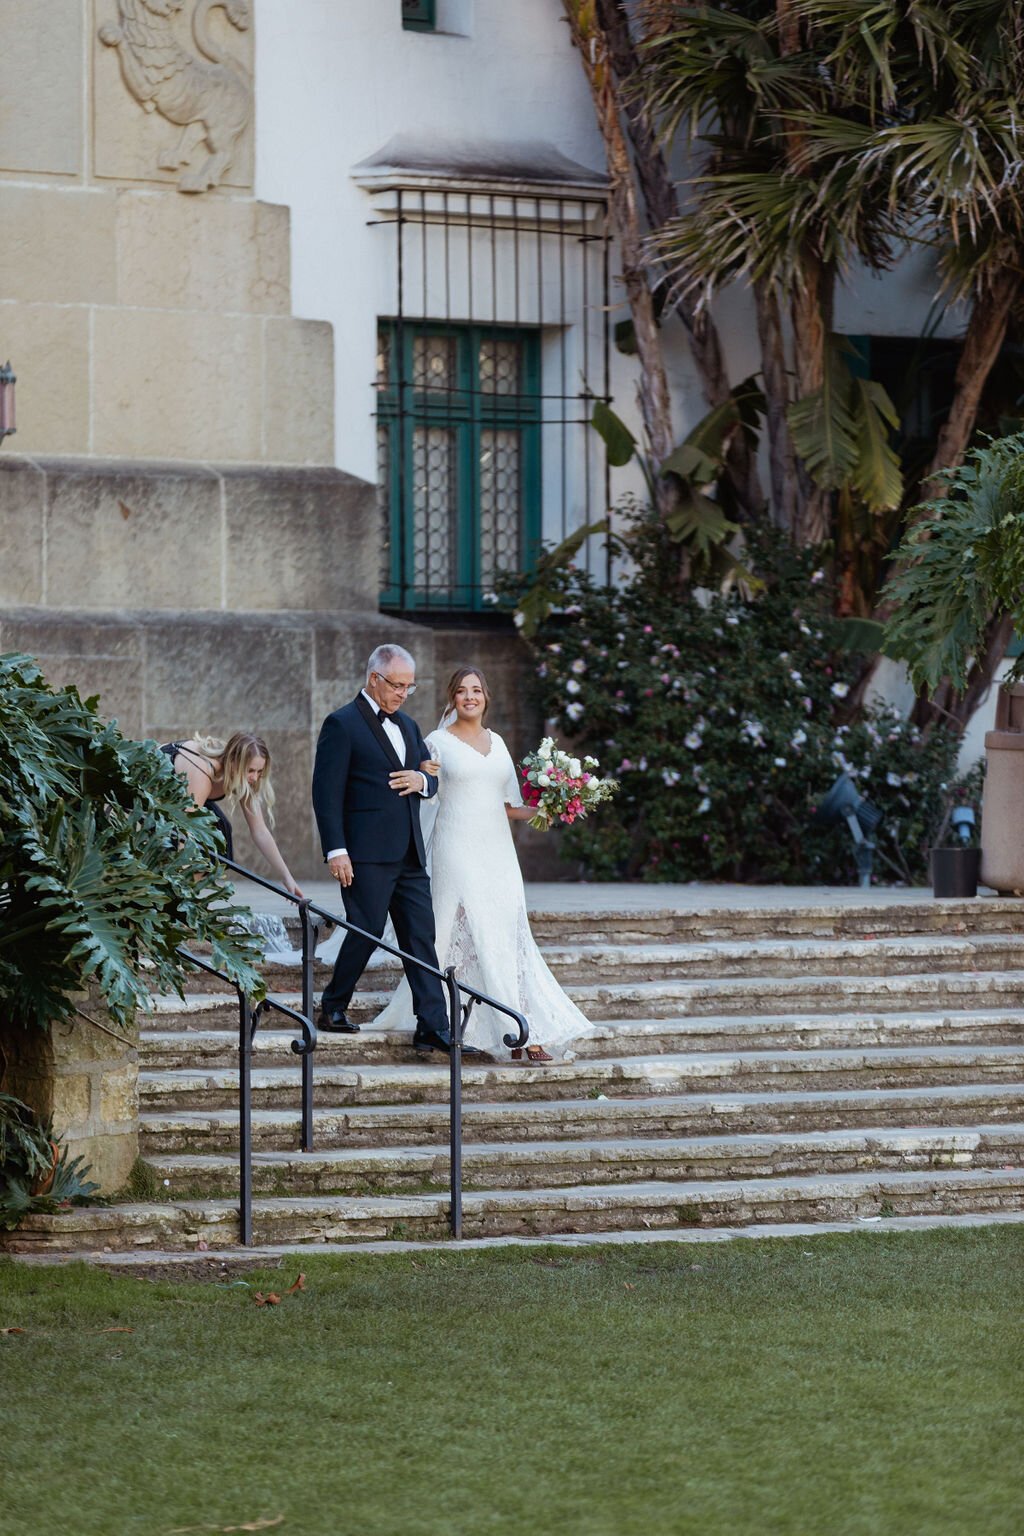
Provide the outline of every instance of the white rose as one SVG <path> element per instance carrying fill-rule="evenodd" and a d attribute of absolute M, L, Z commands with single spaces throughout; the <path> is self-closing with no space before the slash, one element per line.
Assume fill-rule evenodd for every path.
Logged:
<path fill-rule="evenodd" d="M 582 766 L 578 758 L 571 758 L 568 763 L 568 771 L 571 777 L 579 777 L 582 772 Z"/>
<path fill-rule="evenodd" d="M 540 773 L 537 777 L 536 781 L 538 785 L 545 788 L 550 786 L 551 780 L 547 773 Z"/>

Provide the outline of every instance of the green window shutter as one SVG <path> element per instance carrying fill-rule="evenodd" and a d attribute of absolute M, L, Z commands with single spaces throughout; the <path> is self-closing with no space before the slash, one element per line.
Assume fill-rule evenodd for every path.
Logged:
<path fill-rule="evenodd" d="M 502 570 L 529 568 L 539 552 L 541 483 L 540 442 L 541 405 L 539 333 L 530 330 L 423 322 L 381 324 L 378 367 L 378 422 L 383 533 L 382 605 L 387 608 L 443 613 L 480 611 L 495 576 Z"/>
<path fill-rule="evenodd" d="M 405 30 L 434 31 L 436 27 L 436 0 L 402 0 L 402 25 Z"/>

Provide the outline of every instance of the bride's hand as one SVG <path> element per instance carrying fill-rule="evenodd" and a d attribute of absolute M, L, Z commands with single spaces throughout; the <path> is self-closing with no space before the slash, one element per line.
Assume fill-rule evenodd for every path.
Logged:
<path fill-rule="evenodd" d="M 428 759 L 420 763 L 419 768 L 422 772 L 428 773 L 434 778 L 438 777 L 440 767 L 440 763 L 436 760 Z"/>

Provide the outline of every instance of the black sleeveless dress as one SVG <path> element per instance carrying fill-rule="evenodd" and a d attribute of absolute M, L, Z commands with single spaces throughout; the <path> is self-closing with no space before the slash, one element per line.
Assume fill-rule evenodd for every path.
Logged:
<path fill-rule="evenodd" d="M 217 821 L 224 839 L 226 856 L 233 860 L 233 835 L 231 822 L 220 807 L 220 801 L 225 797 L 219 796 L 214 799 L 208 799 L 205 804 Z M 205 771 L 205 761 L 187 748 L 180 742 L 171 742 L 160 745 L 159 750 L 168 757 L 173 766 L 177 756 L 182 753 Z"/>

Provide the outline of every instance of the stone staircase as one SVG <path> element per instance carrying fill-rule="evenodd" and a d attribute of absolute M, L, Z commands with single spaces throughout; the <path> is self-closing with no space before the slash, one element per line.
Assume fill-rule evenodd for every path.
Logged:
<path fill-rule="evenodd" d="M 1024 1214 L 1024 901 L 863 900 L 850 893 L 832 904 L 534 913 L 534 928 L 553 970 L 597 1027 L 570 1064 L 469 1064 L 464 1071 L 464 1232 L 470 1238 L 735 1230 L 755 1226 Z M 254 1228 L 259 1245 L 443 1239 L 447 1236 L 447 1066 L 414 1058 L 407 1036 L 368 1028 L 398 975 L 387 965 L 368 972 L 351 1012 L 365 1024 L 360 1036 L 321 1037 L 315 1057 L 315 1152 L 302 1155 L 298 1146 L 299 1071 L 288 1033 L 266 1027 L 257 1037 L 253 1067 Z M 198 977 L 187 999 L 159 999 L 140 1036 L 142 1148 L 164 1198 L 32 1218 L 9 1245 L 25 1251 L 230 1251 L 237 1247 L 237 1030 L 235 996 Z M 275 994 L 296 1007 L 297 972 L 278 969 L 268 977 Z"/>

